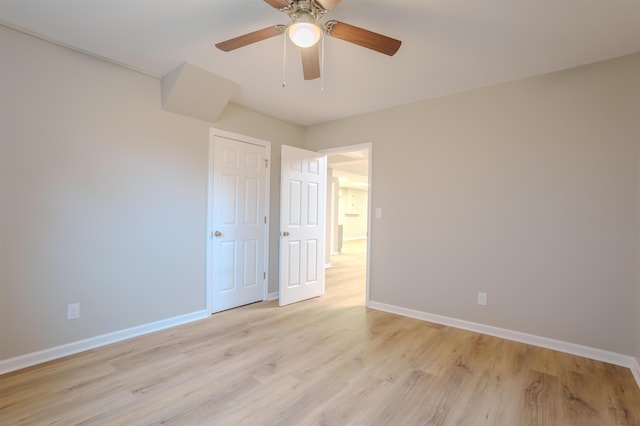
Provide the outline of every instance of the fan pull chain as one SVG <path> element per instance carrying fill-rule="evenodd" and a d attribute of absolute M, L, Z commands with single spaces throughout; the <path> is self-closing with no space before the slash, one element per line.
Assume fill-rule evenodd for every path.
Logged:
<path fill-rule="evenodd" d="M 286 61 L 287 41 L 287 35 L 285 31 L 285 34 L 283 38 L 283 68 L 282 83 L 282 87 L 285 88 L 286 86 Z"/>

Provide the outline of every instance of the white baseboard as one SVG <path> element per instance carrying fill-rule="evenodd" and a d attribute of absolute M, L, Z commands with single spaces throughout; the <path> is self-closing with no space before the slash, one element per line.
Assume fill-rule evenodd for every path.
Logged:
<path fill-rule="evenodd" d="M 270 301 L 279 299 L 279 292 L 268 293 L 268 299 L 266 300 Z"/>
<path fill-rule="evenodd" d="M 134 337 L 165 329 L 209 317 L 207 310 L 203 310 L 134 327 L 90 338 L 43 350 L 0 361 L 0 375 L 49 361 L 78 353 Z"/>
<path fill-rule="evenodd" d="M 632 364 L 630 368 L 637 383 L 640 388 L 640 361 L 636 358 L 634 358 Z"/>
<path fill-rule="evenodd" d="M 429 313 L 373 301 L 366 304 L 369 308 L 436 323 L 546 348 L 626 367 L 630 369 L 640 388 L 640 364 L 636 358 L 599 349 L 529 334 Z M 109 344 L 209 317 L 207 310 L 203 310 L 138 326 L 67 344 L 0 361 L 0 375 Z M 269 300 L 279 299 L 279 292 L 269 293 Z"/>
<path fill-rule="evenodd" d="M 484 334 L 545 348 L 567 353 L 624 367 L 630 368 L 637 383 L 640 388 L 640 367 L 637 359 L 633 357 L 599 349 L 530 334 L 443 316 L 373 301 L 369 301 L 368 306 L 369 308 L 440 324 Z"/>

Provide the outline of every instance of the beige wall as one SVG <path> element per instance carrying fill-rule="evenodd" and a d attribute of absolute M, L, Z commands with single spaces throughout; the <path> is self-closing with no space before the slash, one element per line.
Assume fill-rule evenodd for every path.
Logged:
<path fill-rule="evenodd" d="M 639 367 L 640 365 L 640 171 L 639 176 L 638 211 L 637 216 L 638 222 L 637 233 L 638 237 L 638 241 L 636 251 L 637 272 L 636 287 L 636 346 L 635 357 Z M 638 145 L 640 155 L 640 142 Z M 640 157 L 639 159 L 639 170 L 640 168 Z M 639 143 L 640 141 L 640 135 L 639 138 Z"/>
<path fill-rule="evenodd" d="M 373 207 L 383 207 L 383 219 L 372 219 L 371 286 L 372 300 L 569 341 L 640 357 L 640 281 L 636 274 L 639 185 L 638 145 L 640 106 L 640 54 L 624 58 L 312 127 L 306 131 L 306 147 L 318 149 L 373 141 Z M 161 111 L 159 81 L 0 27 L 0 343 L 0 360 L 109 332 L 204 309 L 205 230 L 208 137 L 211 124 Z M 280 144 L 301 146 L 306 130 L 230 104 L 214 127 L 272 141 L 272 166 L 270 291 L 277 291 L 277 249 Z M 65 321 L 66 304 L 81 302 L 81 320 Z M 477 291 L 489 292 L 489 306 L 482 308 L 475 304 Z"/>
<path fill-rule="evenodd" d="M 374 301 L 520 331 L 626 354 L 637 352 L 636 231 L 638 224 L 638 144 L 640 108 L 640 54 L 633 56 L 359 116 L 308 128 L 306 146 L 314 149 L 373 142 L 372 207 L 383 208 L 383 219 L 372 218 L 370 295 Z M 488 306 L 482 307 L 475 302 L 478 291 L 488 292 Z"/>
<path fill-rule="evenodd" d="M 205 244 L 209 123 L 162 111 L 160 104 L 160 81 L 51 44 L 0 26 L 0 156 L 0 360 L 130 327 L 205 309 Z M 305 129 L 231 105 L 213 126 L 271 141 L 274 159 L 279 158 L 279 144 L 302 145 Z M 277 244 L 271 244 L 271 288 L 277 288 Z M 278 230 L 277 191 L 272 191 L 271 209 L 272 236 Z M 81 319 L 66 321 L 66 304 L 81 303 Z M 271 182 L 279 185 L 279 162 L 273 161 Z"/>

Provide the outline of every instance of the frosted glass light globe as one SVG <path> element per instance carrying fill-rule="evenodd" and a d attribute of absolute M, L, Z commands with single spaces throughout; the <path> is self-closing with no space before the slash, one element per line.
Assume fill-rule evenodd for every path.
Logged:
<path fill-rule="evenodd" d="M 321 29 L 315 23 L 309 22 L 295 22 L 289 26 L 288 34 L 291 41 L 298 46 L 304 48 L 313 46 L 318 42 L 321 36 Z"/>

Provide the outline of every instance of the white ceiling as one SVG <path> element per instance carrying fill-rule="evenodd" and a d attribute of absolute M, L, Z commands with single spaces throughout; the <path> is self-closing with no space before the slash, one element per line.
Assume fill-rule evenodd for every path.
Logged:
<path fill-rule="evenodd" d="M 640 0 L 344 0 L 323 19 L 335 19 L 402 40 L 402 46 L 394 58 L 336 39 L 327 37 L 322 90 L 320 80 L 303 81 L 299 54 L 290 45 L 287 50 L 286 87 L 282 88 L 283 70 L 283 36 L 256 43 L 228 53 L 215 49 L 214 43 L 275 24 L 287 24 L 287 16 L 260 0 L 0 0 L 0 22 L 155 76 L 160 77 L 186 61 L 238 83 L 239 89 L 232 98 L 233 103 L 300 125 L 311 125 L 376 110 L 594 62 L 640 51 Z"/>

